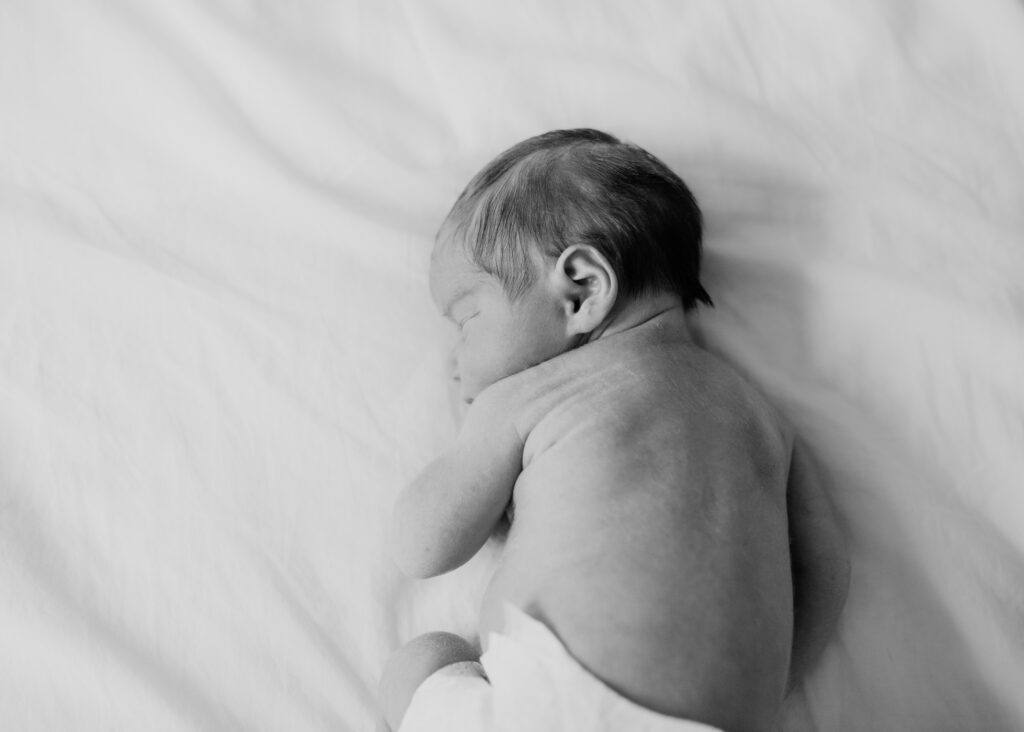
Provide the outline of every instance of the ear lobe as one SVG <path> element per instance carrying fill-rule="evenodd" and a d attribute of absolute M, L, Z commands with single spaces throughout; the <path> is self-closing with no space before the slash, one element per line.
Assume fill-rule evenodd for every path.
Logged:
<path fill-rule="evenodd" d="M 617 277 L 607 258 L 591 245 L 571 245 L 561 253 L 555 267 L 555 274 L 564 303 L 569 335 L 588 334 L 597 328 L 610 313 L 617 299 Z"/>

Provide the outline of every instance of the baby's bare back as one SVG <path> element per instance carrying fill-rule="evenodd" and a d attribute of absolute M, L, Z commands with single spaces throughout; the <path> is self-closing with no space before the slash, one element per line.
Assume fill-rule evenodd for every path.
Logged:
<path fill-rule="evenodd" d="M 700 720 L 731 729 L 761 729 L 773 725 L 785 690 L 792 630 L 792 605 L 785 493 L 791 443 L 788 434 L 764 400 L 734 372 L 663 323 L 642 331 L 591 344 L 513 378 L 512 388 L 520 397 L 515 419 L 525 437 L 524 468 L 514 490 L 514 519 L 499 567 L 485 595 L 481 619 L 481 638 L 500 625 L 501 604 L 509 601 L 546 623 L 585 667 L 622 695 L 657 712 Z"/>

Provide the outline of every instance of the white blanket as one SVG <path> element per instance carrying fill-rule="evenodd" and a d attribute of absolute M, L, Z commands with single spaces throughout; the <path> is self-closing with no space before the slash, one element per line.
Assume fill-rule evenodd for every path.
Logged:
<path fill-rule="evenodd" d="M 430 302 L 425 275 L 433 231 L 470 175 L 508 144 L 553 127 L 597 126 L 651 149 L 691 183 L 708 217 L 706 281 L 718 307 L 699 318 L 702 337 L 760 384 L 803 431 L 823 468 L 853 550 L 853 584 L 837 640 L 789 706 L 789 730 L 1007 730 L 1024 728 L 1024 54 L 1024 6 L 1011 0 L 844 0 L 560 2 L 529 0 L 514 3 L 191 0 L 140 2 L 38 0 L 0 4 L 0 721 L 10 730 L 370 730 L 375 722 L 373 691 L 384 658 L 402 640 L 423 629 L 470 630 L 490 554 L 446 578 L 418 585 L 401 578 L 388 560 L 383 524 L 395 492 L 453 433 L 441 378 L 444 329 Z"/>

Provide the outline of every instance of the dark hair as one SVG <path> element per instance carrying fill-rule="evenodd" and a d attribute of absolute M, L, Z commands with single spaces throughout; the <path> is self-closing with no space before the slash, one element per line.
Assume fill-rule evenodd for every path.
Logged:
<path fill-rule="evenodd" d="M 498 155 L 469 182 L 442 225 L 437 237 L 465 243 L 473 263 L 500 280 L 510 297 L 518 297 L 532 284 L 535 274 L 532 252 L 554 257 L 573 244 L 589 244 L 606 257 L 616 273 L 620 294 L 626 298 L 660 290 L 679 294 L 685 309 L 712 302 L 699 280 L 702 244 L 702 215 L 693 195 L 682 179 L 651 153 L 594 129 L 555 130 L 526 140 Z"/>

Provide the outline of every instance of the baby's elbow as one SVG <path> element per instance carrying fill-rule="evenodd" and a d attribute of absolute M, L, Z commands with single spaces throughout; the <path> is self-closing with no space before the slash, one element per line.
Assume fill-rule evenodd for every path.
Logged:
<path fill-rule="evenodd" d="M 398 568 L 407 576 L 414 579 L 428 579 L 451 571 L 466 563 L 464 559 L 453 554 L 440 551 L 419 539 L 414 535 L 398 536 L 392 543 L 394 561 Z"/>
<path fill-rule="evenodd" d="M 403 575 L 411 579 L 428 579 L 437 575 L 425 563 L 416 561 L 396 553 L 394 558 L 396 565 Z"/>
<path fill-rule="evenodd" d="M 413 579 L 425 579 L 433 577 L 441 573 L 426 553 L 408 545 L 408 543 L 399 541 L 394 543 L 393 557 L 395 564 L 404 575 Z"/>
<path fill-rule="evenodd" d="M 400 571 L 408 577 L 416 579 L 426 579 L 443 573 L 445 570 L 422 535 L 408 521 L 404 521 L 400 513 L 397 510 L 390 529 L 393 560 Z M 414 522 L 416 517 L 411 517 Z"/>

